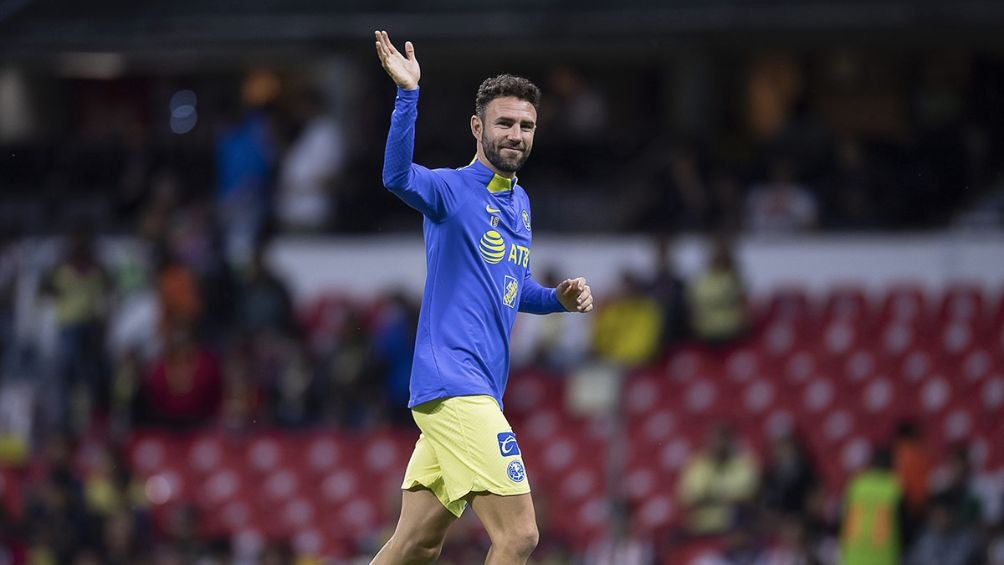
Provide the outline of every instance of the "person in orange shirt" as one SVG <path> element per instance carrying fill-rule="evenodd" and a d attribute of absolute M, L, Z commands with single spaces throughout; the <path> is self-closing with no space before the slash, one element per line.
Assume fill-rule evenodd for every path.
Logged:
<path fill-rule="evenodd" d="M 894 471 L 902 487 L 905 510 L 904 523 L 902 529 L 904 541 L 909 542 L 917 526 L 923 518 L 928 492 L 928 482 L 931 464 L 920 430 L 914 422 L 904 421 L 897 425 L 893 446 Z"/>
<path fill-rule="evenodd" d="M 194 329 L 202 311 L 202 303 L 196 278 L 190 268 L 176 259 L 165 243 L 158 251 L 159 261 L 156 283 L 161 309 L 161 332 L 166 337 L 178 325 Z"/>

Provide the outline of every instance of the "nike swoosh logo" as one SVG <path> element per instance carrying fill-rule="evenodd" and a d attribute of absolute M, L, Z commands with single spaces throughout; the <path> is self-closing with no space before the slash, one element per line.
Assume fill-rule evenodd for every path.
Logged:
<path fill-rule="evenodd" d="M 496 208 L 491 207 L 490 205 L 486 205 L 486 208 L 485 208 L 488 213 L 500 213 L 500 210 Z"/>

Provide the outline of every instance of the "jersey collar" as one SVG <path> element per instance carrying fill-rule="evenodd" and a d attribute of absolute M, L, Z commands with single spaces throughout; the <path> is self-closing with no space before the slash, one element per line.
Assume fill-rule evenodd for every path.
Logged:
<path fill-rule="evenodd" d="M 500 176 L 494 172 L 482 163 L 475 157 L 468 167 L 476 173 L 478 178 L 486 187 L 488 191 L 494 194 L 513 190 L 517 183 L 517 177 L 514 175 L 511 179 Z"/>

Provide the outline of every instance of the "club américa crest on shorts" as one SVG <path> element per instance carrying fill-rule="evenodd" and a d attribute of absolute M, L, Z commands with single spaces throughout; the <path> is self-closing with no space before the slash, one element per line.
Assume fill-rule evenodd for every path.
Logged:
<path fill-rule="evenodd" d="M 525 468 L 520 460 L 514 460 L 509 463 L 507 470 L 508 477 L 514 482 L 522 482 L 526 477 Z"/>

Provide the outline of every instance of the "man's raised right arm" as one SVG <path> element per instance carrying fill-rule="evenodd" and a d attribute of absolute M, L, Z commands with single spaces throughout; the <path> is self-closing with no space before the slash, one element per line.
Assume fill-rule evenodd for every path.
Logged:
<path fill-rule="evenodd" d="M 412 207 L 434 220 L 445 218 L 453 205 L 449 187 L 442 177 L 429 169 L 413 163 L 415 128 L 419 90 L 420 68 L 411 42 L 405 42 L 405 55 L 400 54 L 390 41 L 386 32 L 378 30 L 375 34 L 376 51 L 383 67 L 398 87 L 397 95 L 386 145 L 382 178 L 384 186 Z"/>

